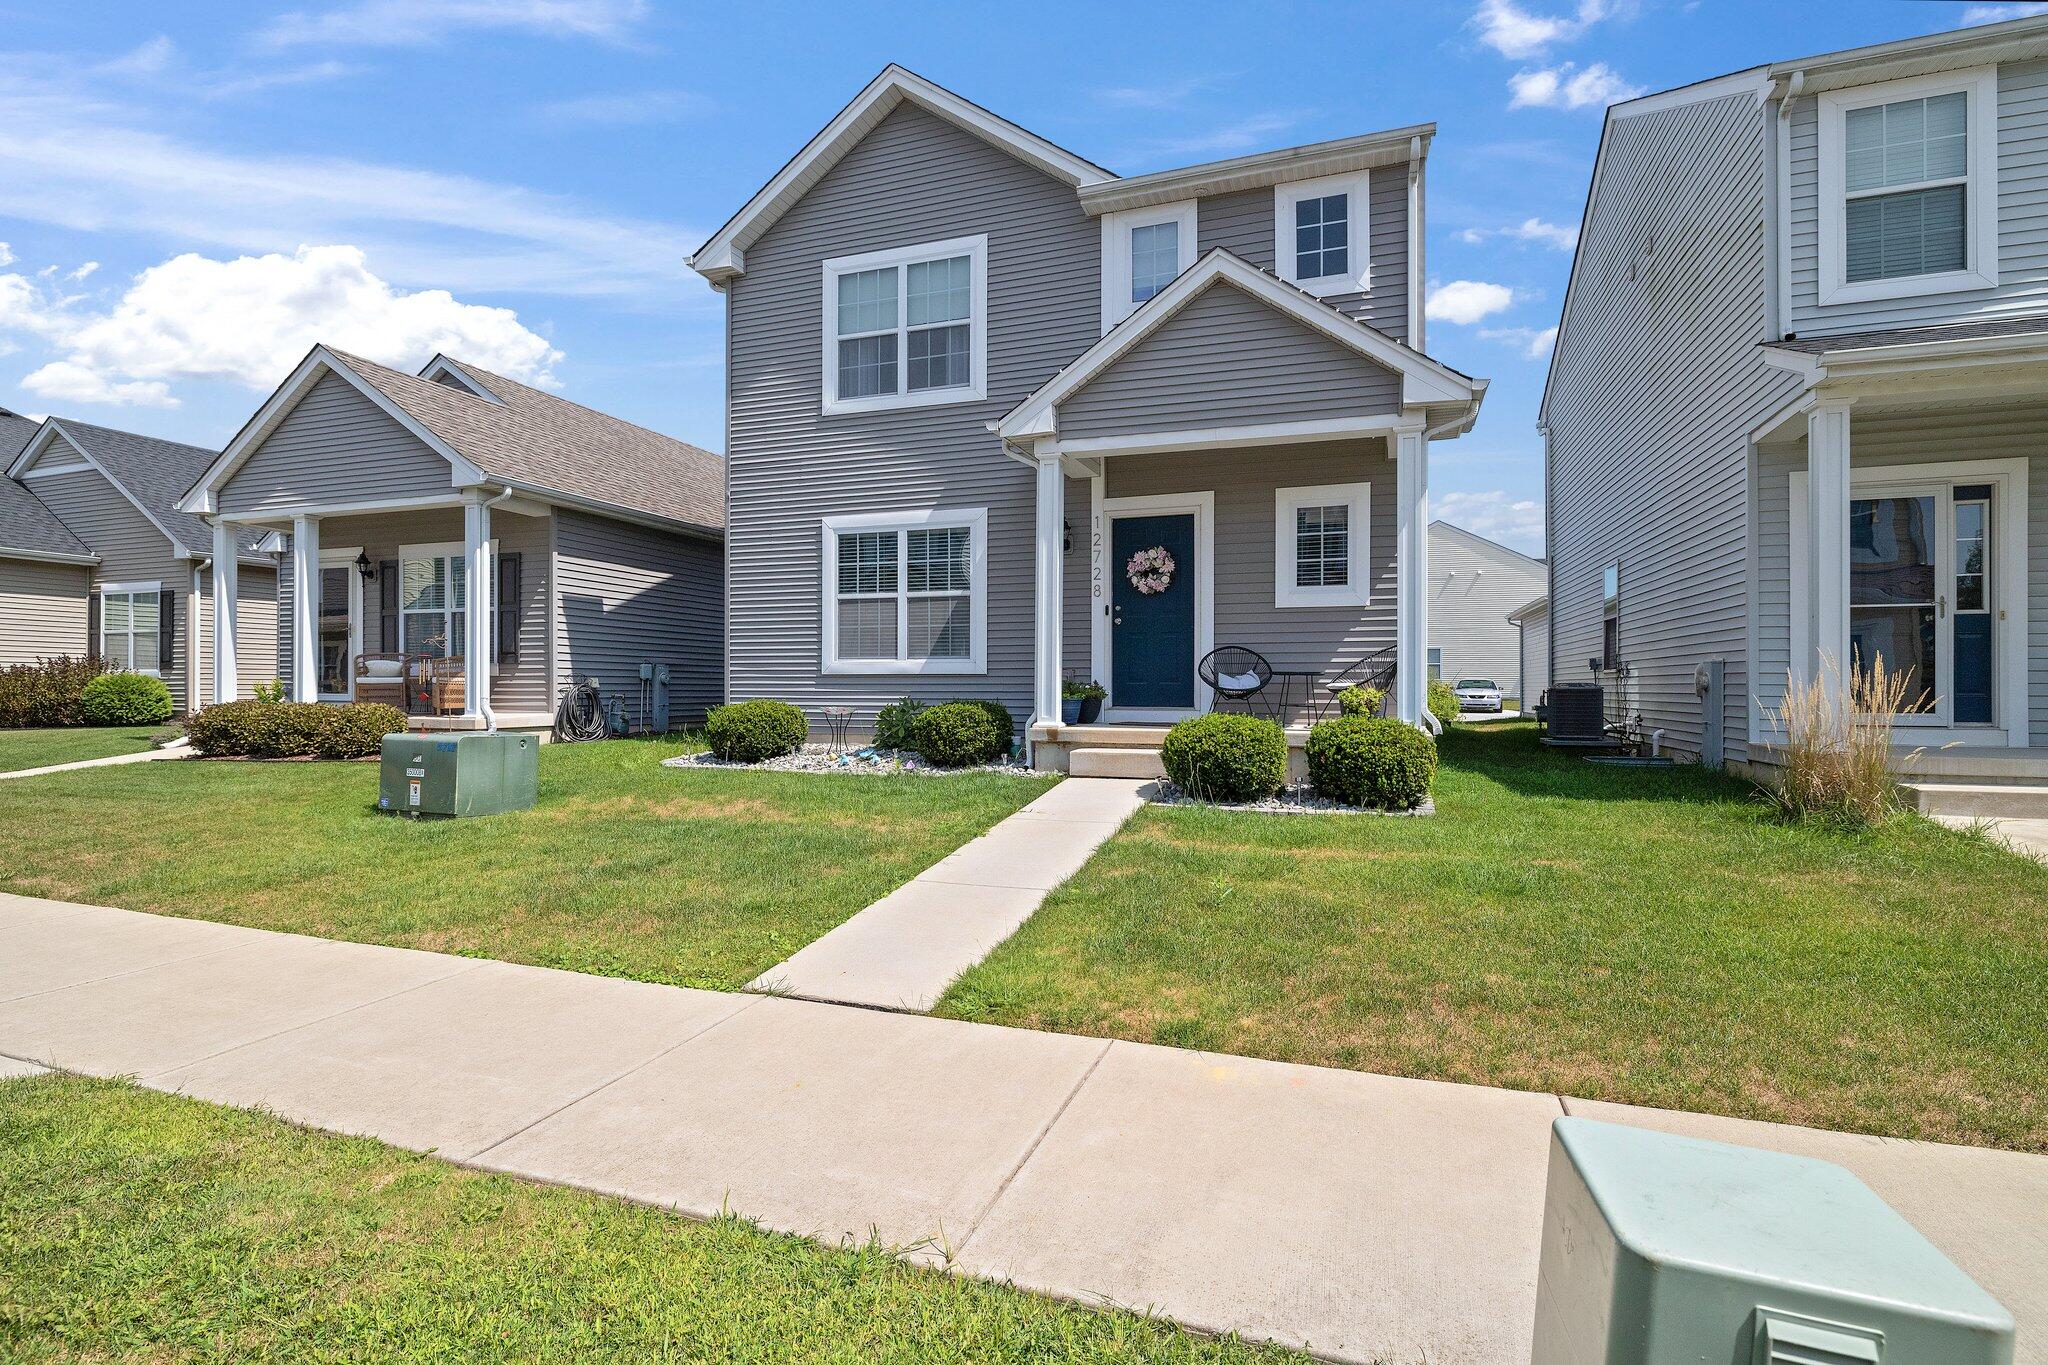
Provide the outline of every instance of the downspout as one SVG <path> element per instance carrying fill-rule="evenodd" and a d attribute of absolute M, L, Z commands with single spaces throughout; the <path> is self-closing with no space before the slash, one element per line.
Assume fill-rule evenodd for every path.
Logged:
<path fill-rule="evenodd" d="M 491 566 L 490 601 L 473 604 L 472 609 L 495 613 L 495 605 L 499 587 L 498 579 L 499 565 L 497 556 L 492 554 L 489 561 Z M 486 733 L 495 733 L 498 728 L 496 716 L 490 700 L 490 689 L 485 687 L 485 696 L 480 708 L 487 725 Z M 514 496 L 514 490 L 506 485 L 496 497 L 486 500 L 482 505 L 486 512 Z M 490 632 L 494 654 L 501 652 L 495 629 Z M 494 658 L 481 661 L 487 678 L 495 662 Z M 486 551 L 490 547 L 487 540 Z"/>
<path fill-rule="evenodd" d="M 1424 215 L 1424 170 L 1422 141 L 1419 135 L 1411 139 L 1408 169 L 1408 258 L 1407 303 L 1409 342 L 1413 349 L 1426 352 L 1425 315 L 1422 284 L 1426 277 Z"/>

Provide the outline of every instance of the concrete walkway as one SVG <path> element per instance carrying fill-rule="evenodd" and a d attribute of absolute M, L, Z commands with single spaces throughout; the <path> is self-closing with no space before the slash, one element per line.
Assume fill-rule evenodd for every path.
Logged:
<path fill-rule="evenodd" d="M 0 772 L 0 780 L 23 778 L 82 769 L 156 761 L 188 758 L 194 756 L 187 740 L 180 738 L 160 747 L 145 752 L 112 756 L 14 771 Z"/>
<path fill-rule="evenodd" d="M 748 988 L 812 1000 L 918 1012 L 928 1011 L 952 982 L 1022 926 L 1052 889 L 1077 872 L 1145 801 L 1146 781 L 1083 777 L 1063 780 L 1005 820 L 749 983 Z"/>
<path fill-rule="evenodd" d="M 703 992 L 0 895 L 0 1055 L 97 1074 L 138 1074 L 143 1084 L 435 1152 L 452 1160 L 708 1215 L 728 1208 L 773 1228 L 835 1242 L 874 1235 L 959 1271 L 1079 1299 L 1153 1310 L 1192 1326 L 1294 1343 L 1341 1360 L 1523 1362 L 1530 1348 L 1549 1123 L 1563 1111 L 1822 1156 L 1853 1169 L 2019 1317 L 2021 1362 L 2048 1363 L 2048 1157 L 1920 1144 L 1291 1065 L 760 996 Z"/>
<path fill-rule="evenodd" d="M 1930 818 L 1949 827 L 1967 831 L 1979 828 L 2014 852 L 2048 864 L 2048 819 L 2008 817 L 1986 819 L 1966 816 L 1934 814 Z"/>

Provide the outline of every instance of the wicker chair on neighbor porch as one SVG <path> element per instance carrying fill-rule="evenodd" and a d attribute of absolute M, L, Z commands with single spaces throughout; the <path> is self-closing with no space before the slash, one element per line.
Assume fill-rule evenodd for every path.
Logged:
<path fill-rule="evenodd" d="M 387 704 L 409 713 L 410 707 L 407 661 L 404 655 L 395 653 L 370 653 L 357 655 L 354 666 L 353 695 L 358 702 Z"/>
<path fill-rule="evenodd" d="M 461 656 L 426 657 L 419 661 L 420 691 L 427 713 L 434 715 L 448 715 L 462 712 L 466 704 L 466 660 Z"/>

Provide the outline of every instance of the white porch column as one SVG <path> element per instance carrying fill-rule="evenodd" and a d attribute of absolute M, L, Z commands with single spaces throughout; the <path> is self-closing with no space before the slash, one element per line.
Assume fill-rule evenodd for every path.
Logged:
<path fill-rule="evenodd" d="M 292 595 L 291 696 L 295 702 L 314 702 L 318 699 L 319 645 L 319 618 L 321 602 L 319 521 L 317 517 L 301 515 L 292 520 L 291 591 Z"/>
<path fill-rule="evenodd" d="M 1799 605 L 1799 609 L 1811 609 L 1813 628 L 1809 658 L 1794 661 L 1795 670 L 1804 670 L 1807 677 L 1828 680 L 1831 687 L 1844 686 L 1848 668 L 1849 604 L 1850 401 L 1820 401 L 1808 414 L 1808 456 L 1807 539 L 1811 555 L 1808 574 L 1812 603 Z"/>
<path fill-rule="evenodd" d="M 235 701 L 238 690 L 236 655 L 238 580 L 238 546 L 233 525 L 224 521 L 215 521 L 212 576 L 214 629 L 214 702 Z"/>
<path fill-rule="evenodd" d="M 491 509 L 479 501 L 472 501 L 464 506 L 466 580 L 464 652 L 465 664 L 465 716 L 484 717 L 489 714 L 490 667 L 494 651 L 493 624 L 495 597 L 490 565 Z"/>
<path fill-rule="evenodd" d="M 1062 577 L 1064 498 L 1064 474 L 1058 456 L 1041 457 L 1036 466 L 1035 687 L 1035 724 L 1057 724 L 1061 714 Z"/>
<path fill-rule="evenodd" d="M 1412 725 L 1422 726 L 1427 700 L 1428 617 L 1427 574 L 1428 487 L 1427 442 L 1422 424 L 1397 428 L 1393 439 L 1397 470 L 1396 510 L 1397 514 L 1397 628 L 1395 689 L 1396 717 Z"/>

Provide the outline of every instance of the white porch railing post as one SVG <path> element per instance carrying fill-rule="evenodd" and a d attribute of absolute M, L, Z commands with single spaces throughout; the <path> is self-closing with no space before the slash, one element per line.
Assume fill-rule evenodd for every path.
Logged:
<path fill-rule="evenodd" d="M 235 701 L 238 691 L 236 656 L 238 581 L 238 547 L 234 525 L 222 520 L 215 523 L 212 572 L 213 602 L 214 681 L 213 698 L 215 702 Z"/>
<path fill-rule="evenodd" d="M 464 650 L 465 666 L 464 716 L 483 717 L 489 713 L 490 668 L 494 646 L 492 626 L 495 597 L 490 565 L 491 512 L 481 501 L 470 501 L 464 507 L 466 580 Z"/>
<path fill-rule="evenodd" d="M 1397 554 L 1395 714 L 1402 721 L 1421 727 L 1427 702 L 1427 649 L 1428 627 L 1427 567 L 1428 489 L 1427 442 L 1422 424 L 1397 428 L 1393 437 L 1397 470 Z"/>
<path fill-rule="evenodd" d="M 1036 467 L 1035 690 L 1035 724 L 1056 724 L 1061 718 L 1062 575 L 1064 500 L 1064 474 L 1058 456 L 1040 458 Z"/>
<path fill-rule="evenodd" d="M 292 526 L 292 640 L 291 698 L 296 702 L 312 702 L 318 699 L 319 648 L 319 621 L 321 606 L 319 518 L 302 515 L 294 518 Z"/>
<path fill-rule="evenodd" d="M 1795 661 L 1795 667 L 1832 688 L 1844 687 L 1848 669 L 1849 611 L 1850 402 L 1824 399 L 1808 412 L 1808 457 L 1807 539 L 1812 557 L 1808 577 L 1813 601 L 1798 607 L 1813 612 L 1810 658 Z"/>

